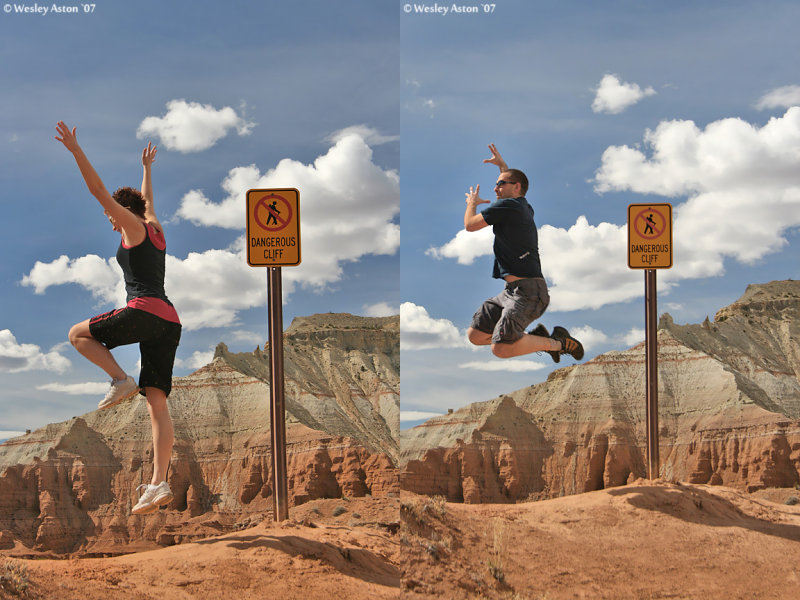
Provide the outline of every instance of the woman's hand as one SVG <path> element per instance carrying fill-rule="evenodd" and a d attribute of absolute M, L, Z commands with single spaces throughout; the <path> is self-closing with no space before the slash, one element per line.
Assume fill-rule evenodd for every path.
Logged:
<path fill-rule="evenodd" d="M 75 133 L 76 131 L 76 127 L 74 127 L 70 130 L 68 126 L 62 121 L 59 121 L 56 126 L 58 134 L 54 138 L 63 144 L 70 152 L 74 153 L 79 147 Z"/>
<path fill-rule="evenodd" d="M 157 147 L 152 145 L 149 141 L 147 147 L 143 149 L 142 154 L 142 163 L 144 167 L 150 167 L 154 161 L 157 151 Z"/>

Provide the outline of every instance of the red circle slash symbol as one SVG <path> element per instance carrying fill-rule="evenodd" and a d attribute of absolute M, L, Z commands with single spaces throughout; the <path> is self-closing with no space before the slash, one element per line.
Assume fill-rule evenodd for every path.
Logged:
<path fill-rule="evenodd" d="M 634 227 L 637 233 L 642 237 L 648 239 L 653 239 L 659 237 L 664 233 L 666 225 L 666 218 L 658 210 L 649 208 L 639 212 L 634 221 Z"/>
<path fill-rule="evenodd" d="M 267 231 L 279 231 L 283 229 L 291 223 L 293 211 L 289 202 L 282 197 L 275 194 L 269 194 L 260 199 L 257 203 L 254 209 L 254 216 L 255 220 L 260 227 Z M 262 221 L 261 214 L 265 217 Z M 271 199 L 273 202 L 266 202 Z"/>

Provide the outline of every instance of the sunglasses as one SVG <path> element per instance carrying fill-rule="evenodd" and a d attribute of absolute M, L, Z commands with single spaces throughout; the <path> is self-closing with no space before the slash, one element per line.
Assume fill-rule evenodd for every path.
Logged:
<path fill-rule="evenodd" d="M 495 187 L 500 187 L 506 184 L 513 184 L 517 182 L 510 181 L 500 180 L 496 182 Z"/>

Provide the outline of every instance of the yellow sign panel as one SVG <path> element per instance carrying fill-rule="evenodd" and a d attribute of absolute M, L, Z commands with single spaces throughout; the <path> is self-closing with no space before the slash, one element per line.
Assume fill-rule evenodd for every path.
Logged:
<path fill-rule="evenodd" d="M 247 261 L 250 266 L 298 266 L 301 260 L 300 247 L 299 191 L 293 188 L 283 189 L 252 189 L 247 191 Z"/>
<path fill-rule="evenodd" d="M 672 206 L 667 203 L 662 204 L 632 204 L 628 206 L 628 266 L 632 269 L 662 269 L 671 268 L 673 263 L 672 220 Z"/>

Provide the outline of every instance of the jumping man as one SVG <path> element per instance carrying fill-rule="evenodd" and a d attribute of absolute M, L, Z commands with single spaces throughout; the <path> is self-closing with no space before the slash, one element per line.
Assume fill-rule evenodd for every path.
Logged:
<path fill-rule="evenodd" d="M 530 333 L 525 333 L 525 328 L 544 313 L 549 303 L 549 295 L 542 272 L 538 248 L 538 236 L 533 210 L 525 198 L 528 188 L 528 179 L 521 170 L 509 169 L 494 145 L 490 144 L 491 157 L 482 162 L 497 165 L 501 173 L 495 185 L 496 200 L 492 202 L 479 198 L 479 185 L 466 192 L 465 229 L 471 232 L 492 225 L 494 235 L 494 256 L 493 277 L 505 280 L 505 288 L 498 296 L 486 300 L 474 315 L 468 333 L 469 342 L 476 345 L 491 345 L 493 353 L 502 359 L 542 351 L 548 352 L 555 362 L 559 362 L 561 354 L 569 354 L 579 361 L 585 356 L 582 344 L 563 327 L 555 326 L 551 335 L 541 323 Z M 480 204 L 491 204 L 480 213 L 475 212 Z"/>

